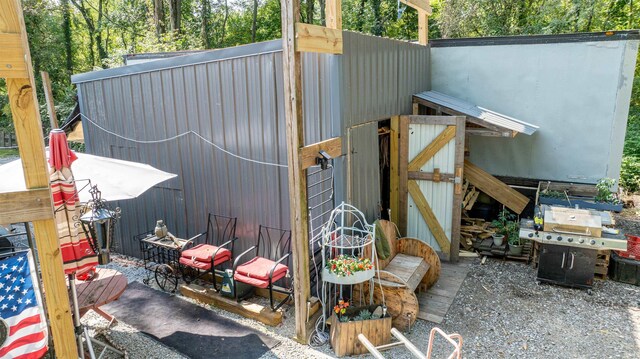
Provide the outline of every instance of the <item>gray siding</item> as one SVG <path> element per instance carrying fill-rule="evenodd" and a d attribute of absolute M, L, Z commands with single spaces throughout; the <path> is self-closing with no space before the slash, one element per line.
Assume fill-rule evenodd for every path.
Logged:
<path fill-rule="evenodd" d="M 103 79 L 78 84 L 82 113 L 102 127 L 126 137 L 147 141 L 167 138 L 192 131 L 230 152 L 249 159 L 286 165 L 286 156 L 282 77 L 282 56 L 280 52 L 268 53 Z M 87 152 L 122 159 L 147 163 L 166 171 L 178 174 L 177 178 L 157 186 L 136 200 L 120 201 L 123 213 L 118 230 L 118 245 L 123 253 L 138 255 L 137 243 L 133 243 L 132 236 L 152 229 L 156 219 L 165 219 L 170 230 L 176 235 L 189 237 L 206 230 L 206 214 L 210 212 L 239 217 L 237 234 L 240 239 L 240 250 L 249 246 L 256 239 L 258 223 L 289 229 L 289 210 L 286 168 L 253 163 L 228 155 L 191 133 L 163 143 L 141 143 L 128 141 L 103 131 L 90 123 L 85 125 Z M 339 106 L 334 103 L 337 94 L 328 89 L 334 82 L 323 81 L 336 63 L 330 56 L 309 54 L 304 57 L 306 95 L 304 101 L 308 132 L 307 142 L 314 142 L 339 135 L 338 114 Z M 322 96 L 322 103 L 313 103 L 310 96 Z"/>
<path fill-rule="evenodd" d="M 508 44 L 473 46 L 473 40 L 446 40 L 442 47 L 434 45 L 431 54 L 432 89 L 538 126 L 539 130 L 531 136 L 520 135 L 513 139 L 470 136 L 471 161 L 493 174 L 526 178 L 593 183 L 604 177 L 619 178 L 621 159 L 635 64 L 639 40 L 611 40 L 601 34 L 599 41 Z"/>
<path fill-rule="evenodd" d="M 388 119 L 393 115 L 412 114 L 412 95 L 430 89 L 429 62 L 429 48 L 401 41 L 369 36 L 351 32 L 344 32 L 344 53 L 342 59 L 343 123 L 345 127 L 344 133 L 350 132 L 351 155 L 350 168 L 351 172 L 350 195 L 345 198 L 365 213 L 369 221 L 378 218 L 381 199 L 377 123 L 372 121 Z M 347 143 L 347 139 L 343 137 L 343 143 Z"/>
<path fill-rule="evenodd" d="M 72 79 L 77 85 L 88 153 L 147 163 L 162 170 L 178 174 L 177 178 L 158 185 L 137 199 L 119 202 L 123 215 L 117 228 L 116 244 L 124 254 L 140 255 L 132 236 L 153 229 L 156 219 L 165 219 L 170 231 L 178 236 L 189 237 L 205 230 L 207 212 L 238 217 L 239 251 L 254 243 L 259 223 L 289 229 L 289 207 L 286 168 L 254 163 L 226 154 L 192 133 L 160 143 L 144 143 L 126 140 L 122 136 L 142 141 L 165 139 L 192 131 L 231 153 L 254 160 L 286 165 L 286 150 L 281 46 L 280 40 L 160 60 L 96 72 L 76 75 Z M 346 145 L 346 127 L 411 112 L 411 95 L 428 89 L 428 48 L 401 42 L 345 32 L 345 55 L 303 54 L 303 108 L 306 128 L 305 141 L 307 144 L 342 135 Z M 353 169 L 360 174 L 352 185 L 358 188 L 357 200 L 371 219 L 375 218 L 380 195 L 378 163 L 377 126 L 370 124 L 368 130 L 357 134 L 355 141 L 363 157 Z M 346 158 L 335 160 L 335 203 L 346 199 Z M 118 135 L 109 134 L 90 121 Z"/>
<path fill-rule="evenodd" d="M 342 87 L 344 95 L 343 110 L 344 126 L 349 127 L 375 120 L 387 119 L 394 115 L 405 114 L 411 114 L 412 104 L 411 96 L 419 92 L 429 90 L 429 48 L 406 42 L 376 37 L 350 32 L 344 32 L 344 53 L 342 57 Z"/>

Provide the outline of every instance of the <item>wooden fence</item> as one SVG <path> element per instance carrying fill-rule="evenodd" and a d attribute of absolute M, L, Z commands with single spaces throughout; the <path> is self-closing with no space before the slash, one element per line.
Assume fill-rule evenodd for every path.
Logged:
<path fill-rule="evenodd" d="M 0 149 L 5 148 L 17 148 L 17 144 L 16 137 L 15 133 L 0 131 Z"/>

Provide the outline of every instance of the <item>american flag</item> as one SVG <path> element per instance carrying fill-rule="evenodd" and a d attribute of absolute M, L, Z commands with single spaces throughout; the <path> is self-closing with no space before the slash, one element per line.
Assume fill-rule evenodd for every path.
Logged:
<path fill-rule="evenodd" d="M 41 358 L 47 352 L 48 337 L 47 326 L 44 317 L 44 312 L 38 290 L 38 282 L 35 276 L 35 266 L 28 250 L 0 261 L 0 317 L 4 323 L 0 323 L 0 358 L 24 359 Z"/>

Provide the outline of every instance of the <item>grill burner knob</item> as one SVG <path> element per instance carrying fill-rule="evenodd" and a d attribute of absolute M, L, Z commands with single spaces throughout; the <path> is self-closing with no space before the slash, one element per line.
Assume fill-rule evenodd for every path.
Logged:
<path fill-rule="evenodd" d="M 547 240 L 551 240 L 552 238 L 552 236 L 551 235 L 547 235 L 546 238 Z"/>
<path fill-rule="evenodd" d="M 595 245 L 596 243 L 596 241 L 592 239 L 590 242 L 591 245 Z"/>
<path fill-rule="evenodd" d="M 579 241 L 579 243 L 584 243 L 585 240 L 582 238 L 580 238 Z"/>
<path fill-rule="evenodd" d="M 558 241 L 562 241 L 562 237 L 560 236 L 558 236 L 557 239 Z"/>
<path fill-rule="evenodd" d="M 533 233 L 529 233 L 528 236 L 529 238 L 533 238 L 534 234 Z"/>

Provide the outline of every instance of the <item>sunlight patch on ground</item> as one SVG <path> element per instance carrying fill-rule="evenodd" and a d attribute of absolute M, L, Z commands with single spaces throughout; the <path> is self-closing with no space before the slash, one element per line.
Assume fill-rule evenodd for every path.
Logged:
<path fill-rule="evenodd" d="M 629 307 L 627 310 L 629 313 L 629 317 L 634 328 L 632 334 L 634 338 L 635 342 L 635 349 L 636 351 L 640 351 L 640 308 L 633 307 Z"/>

